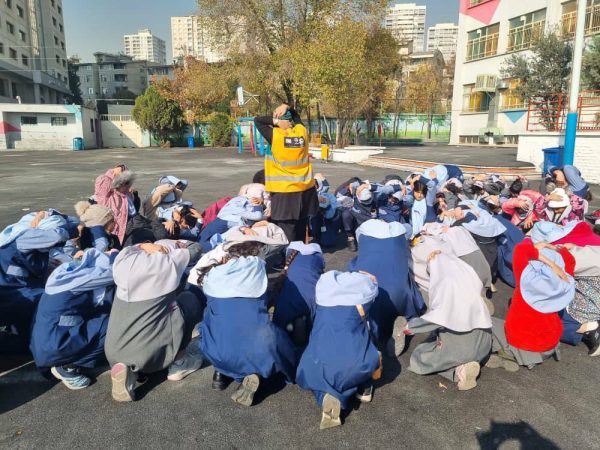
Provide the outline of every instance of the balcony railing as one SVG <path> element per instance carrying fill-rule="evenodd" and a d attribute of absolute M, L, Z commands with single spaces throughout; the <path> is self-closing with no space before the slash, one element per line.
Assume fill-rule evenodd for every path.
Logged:
<path fill-rule="evenodd" d="M 588 6 L 586 11 L 585 32 L 586 35 L 591 35 L 600 33 L 600 4 Z M 576 10 L 562 15 L 562 30 L 564 35 L 574 35 L 576 30 L 577 14 Z"/>
<path fill-rule="evenodd" d="M 468 41 L 467 46 L 467 61 L 471 61 L 495 55 L 497 54 L 499 33 L 495 33 Z"/>
<path fill-rule="evenodd" d="M 539 20 L 541 21 L 534 22 L 518 27 L 512 28 L 509 32 L 509 41 L 507 51 L 510 52 L 525 50 L 532 46 L 537 38 L 543 35 L 545 24 L 545 20 Z"/>

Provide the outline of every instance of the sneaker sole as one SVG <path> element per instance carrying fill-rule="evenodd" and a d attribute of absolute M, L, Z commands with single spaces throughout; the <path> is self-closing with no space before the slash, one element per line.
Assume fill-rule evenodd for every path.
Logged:
<path fill-rule="evenodd" d="M 247 407 L 249 407 L 252 405 L 254 396 L 258 389 L 260 384 L 260 378 L 255 374 L 251 374 L 253 375 L 246 376 L 239 387 L 234 393 L 231 397 L 235 402 Z"/>
<path fill-rule="evenodd" d="M 471 390 L 477 386 L 477 377 L 480 372 L 480 365 L 476 362 L 467 363 L 465 370 L 465 380 L 458 383 L 458 390 L 462 391 Z"/>
<path fill-rule="evenodd" d="M 589 354 L 590 357 L 595 357 L 600 356 L 600 345 L 596 350 L 590 353 Z"/>
<path fill-rule="evenodd" d="M 341 404 L 339 400 L 329 394 L 325 394 L 323 399 L 322 410 L 322 417 L 320 425 L 320 429 L 322 430 L 339 426 L 341 426 L 341 421 L 340 417 L 341 409 Z"/>
<path fill-rule="evenodd" d="M 373 396 L 372 394 L 368 395 L 361 395 L 357 393 L 355 396 L 361 403 L 368 403 L 372 402 Z"/>
<path fill-rule="evenodd" d="M 127 381 L 129 371 L 126 365 L 122 363 L 118 363 L 111 369 L 112 391 L 112 397 L 115 401 L 120 402 L 130 402 L 135 400 L 134 393 L 127 390 Z"/>
<path fill-rule="evenodd" d="M 488 361 L 484 367 L 492 369 L 502 368 L 509 372 L 516 372 L 519 370 L 519 366 L 516 362 L 502 358 L 493 354 Z"/>
<path fill-rule="evenodd" d="M 404 330 L 407 325 L 407 319 L 401 316 L 396 319 L 394 323 L 392 339 L 393 339 L 393 353 L 392 357 L 399 357 L 403 352 L 405 348 L 406 342 L 406 335 L 404 334 Z M 388 351 L 392 348 L 390 344 Z"/>
<path fill-rule="evenodd" d="M 73 390 L 79 390 L 87 388 L 90 385 L 79 386 L 75 386 L 69 385 L 65 378 L 61 376 L 58 372 L 55 367 L 51 367 L 51 372 L 57 379 L 61 381 L 63 385 L 65 385 L 68 389 Z"/>

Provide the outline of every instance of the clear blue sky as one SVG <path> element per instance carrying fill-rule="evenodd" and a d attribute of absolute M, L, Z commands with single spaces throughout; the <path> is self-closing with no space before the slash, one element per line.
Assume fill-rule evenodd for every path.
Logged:
<path fill-rule="evenodd" d="M 150 28 L 155 35 L 165 40 L 167 44 L 167 62 L 171 60 L 170 16 L 189 15 L 196 11 L 196 0 L 63 0 L 63 4 L 68 56 L 77 54 L 86 62 L 91 62 L 95 51 L 117 52 L 123 50 L 122 38 L 124 34 L 134 33 L 143 28 Z M 459 0 L 413 0 L 418 4 L 427 6 L 427 26 L 440 22 L 458 22 Z"/>

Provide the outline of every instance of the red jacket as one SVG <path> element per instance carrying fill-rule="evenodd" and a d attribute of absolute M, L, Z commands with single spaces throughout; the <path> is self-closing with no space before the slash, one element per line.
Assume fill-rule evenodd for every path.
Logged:
<path fill-rule="evenodd" d="M 557 313 L 542 313 L 535 310 L 523 299 L 520 288 L 521 276 L 529 261 L 537 259 L 539 255 L 531 240 L 527 239 L 515 247 L 513 259 L 513 266 L 516 282 L 516 286 L 510 307 L 507 314 L 505 326 L 506 336 L 509 344 L 519 349 L 534 352 L 544 352 L 554 349 L 559 342 L 563 329 L 562 321 Z M 559 251 L 564 261 L 566 272 L 573 275 L 575 266 L 575 258 L 564 248 Z"/>

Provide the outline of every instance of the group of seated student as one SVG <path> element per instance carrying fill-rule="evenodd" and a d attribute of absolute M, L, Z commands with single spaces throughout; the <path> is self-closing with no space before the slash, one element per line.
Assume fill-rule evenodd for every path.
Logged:
<path fill-rule="evenodd" d="M 260 172 L 234 196 L 222 197 L 202 210 L 183 197 L 189 182 L 171 175 L 161 177 L 142 203 L 134 188 L 135 175 L 122 164 L 96 178 L 94 196 L 75 205 L 76 217 L 53 209 L 27 214 L 0 233 L 0 351 L 28 347 L 39 370 L 75 391 L 92 383 L 92 369 L 109 363 L 114 401 L 135 401 L 137 386 L 153 374 L 166 370 L 168 381 L 178 382 L 209 362 L 214 368 L 212 388 L 221 391 L 234 381 L 237 385 L 231 398 L 240 405 L 251 406 L 259 388 L 274 377 L 312 392 L 322 413 L 321 430 L 341 425 L 341 414 L 353 401 L 370 402 L 387 359 L 398 358 L 410 346 L 410 335 L 425 334 L 411 349 L 409 371 L 421 375 L 437 374 L 455 383 L 459 391 L 476 388 L 482 366 L 514 371 L 533 368 L 550 358 L 560 359 L 559 342 L 574 346 L 585 343 L 591 356 L 600 356 L 600 235 L 586 219 L 598 220 L 598 214 L 588 214 L 589 188 L 575 167 L 552 168 L 536 191 L 524 177 L 509 181 L 492 173 L 466 177 L 457 166 L 437 166 L 405 178 L 392 174 L 380 182 L 351 178 L 332 191 L 323 173 L 315 176 L 320 211 L 309 220 L 308 242 L 289 242 L 281 228 L 270 222 L 270 198 Z M 353 253 L 345 271 L 327 271 L 324 252 L 339 249 L 340 237 Z M 496 316 L 495 284 L 500 280 L 514 289 L 505 319 Z"/>

